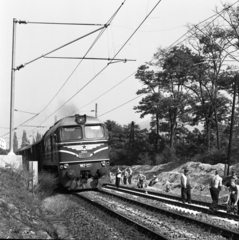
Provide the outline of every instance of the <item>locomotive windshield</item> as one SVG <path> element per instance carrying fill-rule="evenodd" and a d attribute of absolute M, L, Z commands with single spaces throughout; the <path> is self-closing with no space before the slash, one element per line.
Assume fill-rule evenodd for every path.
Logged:
<path fill-rule="evenodd" d="M 85 126 L 85 137 L 89 139 L 97 138 L 101 138 L 104 137 L 104 130 L 102 126 Z"/>
<path fill-rule="evenodd" d="M 66 140 L 74 140 L 81 139 L 82 137 L 82 131 L 81 127 L 69 127 L 67 128 L 62 128 L 61 135 L 61 137 L 63 141 Z"/>

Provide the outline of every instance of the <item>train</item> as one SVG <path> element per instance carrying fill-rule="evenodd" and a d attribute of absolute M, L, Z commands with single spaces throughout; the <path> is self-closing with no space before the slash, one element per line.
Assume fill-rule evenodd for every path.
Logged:
<path fill-rule="evenodd" d="M 23 158 L 23 162 L 32 161 L 38 161 L 38 171 L 45 170 L 56 174 L 59 179 L 59 185 L 68 190 L 96 189 L 102 186 L 102 185 L 110 182 L 110 170 L 109 147 L 108 143 L 109 137 L 106 125 L 97 118 L 92 116 L 75 114 L 74 116 L 70 116 L 63 118 L 50 127 L 39 142 L 22 148 L 18 152 Z"/>

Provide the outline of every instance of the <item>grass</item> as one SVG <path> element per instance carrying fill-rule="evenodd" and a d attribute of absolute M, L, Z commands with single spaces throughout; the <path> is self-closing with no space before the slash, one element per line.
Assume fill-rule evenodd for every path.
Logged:
<path fill-rule="evenodd" d="M 29 182 L 32 178 L 31 174 L 25 169 L 18 169 L 9 167 L 7 168 L 0 168 L 0 215 L 1 221 L 0 238 L 5 238 L 10 236 L 12 238 L 22 238 L 21 234 L 22 230 L 25 227 L 29 228 L 36 232 L 42 230 L 47 232 L 53 235 L 52 229 L 50 228 L 49 224 L 45 223 L 45 219 L 42 210 L 42 200 L 52 194 L 54 189 L 57 185 L 57 180 L 54 175 L 49 173 L 43 172 L 39 174 L 39 182 L 34 188 L 29 191 Z"/>

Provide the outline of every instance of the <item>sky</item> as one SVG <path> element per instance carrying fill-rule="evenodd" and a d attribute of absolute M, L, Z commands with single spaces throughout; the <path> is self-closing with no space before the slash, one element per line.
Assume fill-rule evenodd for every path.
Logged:
<path fill-rule="evenodd" d="M 138 68 L 146 62 L 150 61 L 159 47 L 168 48 L 187 31 L 187 23 L 196 24 L 215 14 L 215 6 L 221 8 L 223 3 L 233 3 L 237 1 L 199 0 L 113 0 L 73 0 L 69 1 L 63 0 L 0 0 L 0 7 L 0 133 L 0 137 L 9 142 L 11 77 L 12 59 L 13 19 L 29 21 L 28 24 L 16 24 L 16 38 L 15 67 L 26 63 L 25 67 L 15 72 L 14 127 L 18 127 L 16 131 L 20 144 L 23 130 L 26 130 L 29 139 L 36 135 L 37 131 L 42 134 L 57 120 L 75 113 L 93 115 L 97 103 L 97 116 L 103 121 L 112 120 L 122 125 L 128 124 L 133 121 L 137 124 L 150 120 L 151 115 L 141 119 L 139 114 L 132 108 L 138 105 L 141 98 L 136 95 L 137 90 L 141 89 L 142 85 L 134 76 Z M 53 57 L 81 57 L 85 56 L 89 58 L 113 58 L 135 60 L 125 62 L 121 61 L 110 63 L 106 60 L 92 60 L 44 58 L 42 56 L 79 38 L 82 38 L 46 56 Z M 90 48 L 99 35 L 100 30 L 115 13 L 119 8 L 119 10 L 109 25 L 90 50 Z M 98 24 L 93 26 L 81 25 L 44 24 L 44 23 L 77 23 Z M 39 114 L 30 121 L 19 127 L 22 123 L 35 116 Z M 147 16 L 154 7 L 156 8 Z"/>

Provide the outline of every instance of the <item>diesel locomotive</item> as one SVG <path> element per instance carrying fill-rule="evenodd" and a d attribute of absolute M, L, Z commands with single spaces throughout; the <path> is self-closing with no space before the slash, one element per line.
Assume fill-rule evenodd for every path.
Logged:
<path fill-rule="evenodd" d="M 50 171 L 57 174 L 60 185 L 69 190 L 92 189 L 97 188 L 110 181 L 109 170 L 110 161 L 109 157 L 108 132 L 105 125 L 97 118 L 91 116 L 75 114 L 76 115 L 63 118 L 55 123 L 44 135 L 40 141 L 32 145 L 23 148 L 18 151 L 23 156 L 23 160 L 38 161 L 38 167 L 39 171 L 44 170 Z"/>

